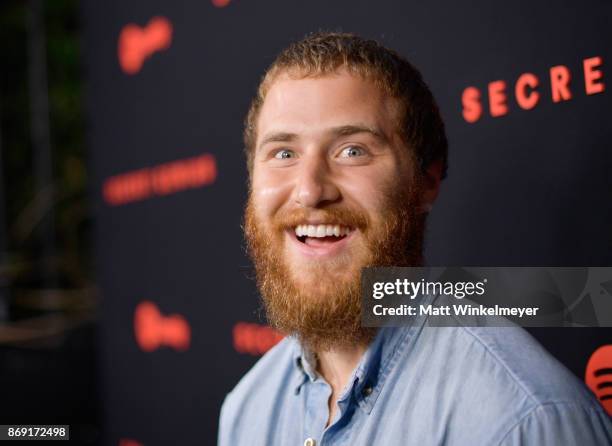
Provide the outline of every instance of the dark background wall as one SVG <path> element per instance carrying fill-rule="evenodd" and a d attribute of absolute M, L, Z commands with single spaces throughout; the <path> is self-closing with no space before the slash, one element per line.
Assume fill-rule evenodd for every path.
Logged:
<path fill-rule="evenodd" d="M 242 121 L 263 70 L 286 44 L 318 29 L 351 31 L 378 40 L 401 53 L 419 67 L 438 100 L 446 122 L 450 144 L 450 171 L 429 222 L 426 257 L 432 265 L 493 266 L 608 266 L 612 264 L 612 159 L 610 119 L 612 96 L 607 87 L 612 4 L 603 1 L 567 2 L 488 2 L 312 1 L 308 2 L 219 0 L 174 2 L 85 1 L 82 8 L 87 93 L 92 205 L 94 209 L 97 277 L 101 292 L 100 371 L 107 444 L 215 444 L 219 408 L 224 396 L 276 338 L 265 329 L 250 264 L 245 255 L 240 225 L 246 194 L 246 172 L 241 143 Z M 532 329 L 545 346 L 582 379 L 588 358 L 597 347 L 611 342 L 612 329 Z M 539 101 L 531 111 L 520 107 L 515 97 L 515 83 L 523 72 L 537 76 Z M 570 99 L 553 102 L 549 69 L 560 64 L 568 68 Z M 465 121 L 461 95 L 470 85 L 480 90 L 483 113 L 475 123 Z M 604 92 L 586 94 L 583 60 L 600 56 L 596 71 L 603 73 Z M 507 112 L 494 118 L 489 111 L 489 82 L 504 80 Z"/>

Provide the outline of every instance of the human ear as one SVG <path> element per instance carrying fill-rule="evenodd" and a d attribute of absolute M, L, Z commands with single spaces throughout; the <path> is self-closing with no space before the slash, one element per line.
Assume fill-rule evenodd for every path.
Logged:
<path fill-rule="evenodd" d="M 421 183 L 420 205 L 419 208 L 420 212 L 426 214 L 430 212 L 435 201 L 438 195 L 442 178 L 443 164 L 442 160 L 439 159 L 431 162 L 422 174 Z"/>

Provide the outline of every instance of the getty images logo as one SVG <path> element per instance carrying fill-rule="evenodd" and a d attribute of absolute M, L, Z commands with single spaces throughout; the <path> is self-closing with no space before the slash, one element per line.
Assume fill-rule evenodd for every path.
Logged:
<path fill-rule="evenodd" d="M 585 381 L 588 387 L 593 391 L 608 414 L 612 416 L 612 345 L 604 345 L 596 350 L 591 356 L 588 362 L 585 375 Z"/>

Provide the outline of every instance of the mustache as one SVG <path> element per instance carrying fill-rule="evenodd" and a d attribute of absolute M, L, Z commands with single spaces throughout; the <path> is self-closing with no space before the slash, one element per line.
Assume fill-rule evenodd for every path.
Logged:
<path fill-rule="evenodd" d="M 320 221 L 330 225 L 340 225 L 363 230 L 369 226 L 369 219 L 366 213 L 344 207 L 332 207 L 324 209 L 310 209 L 302 208 L 280 211 L 275 217 L 272 222 L 274 230 L 281 230 L 292 229 L 296 226 L 314 220 Z"/>

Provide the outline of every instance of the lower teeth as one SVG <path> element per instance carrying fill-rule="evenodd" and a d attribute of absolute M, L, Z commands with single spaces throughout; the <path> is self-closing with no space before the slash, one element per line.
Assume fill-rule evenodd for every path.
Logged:
<path fill-rule="evenodd" d="M 344 238 L 346 236 L 344 235 L 336 237 L 336 236 L 317 237 L 313 237 L 303 236 L 297 237 L 298 240 L 303 243 L 306 243 L 306 239 L 316 240 L 320 240 L 322 241 L 324 240 L 332 242 L 338 241 Z"/>

